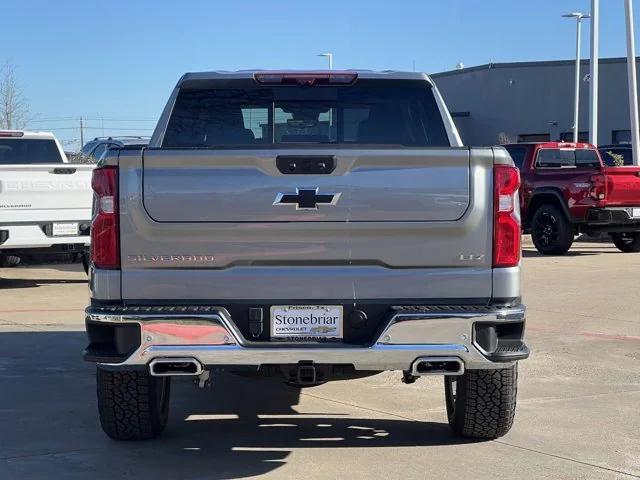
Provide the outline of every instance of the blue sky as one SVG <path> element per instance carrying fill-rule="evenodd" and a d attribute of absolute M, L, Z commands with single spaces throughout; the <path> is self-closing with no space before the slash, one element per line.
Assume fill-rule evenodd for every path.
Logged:
<path fill-rule="evenodd" d="M 253 68 L 326 68 L 326 59 L 314 56 L 327 50 L 334 53 L 334 68 L 413 69 L 433 73 L 454 68 L 459 61 L 469 66 L 493 62 L 574 58 L 575 22 L 559 17 L 563 12 L 589 10 L 590 0 L 397 0 L 249 1 L 84 0 L 26 0 L 3 3 L 0 21 L 2 36 L 0 64 L 7 60 L 14 65 L 25 96 L 29 100 L 33 128 L 52 130 L 70 146 L 78 139 L 77 117 L 88 117 L 86 137 L 104 134 L 149 134 L 176 80 L 186 71 Z M 626 55 L 623 0 L 601 0 L 601 57 Z M 583 55 L 588 55 L 588 21 L 585 29 Z M 640 2 L 636 2 L 636 12 L 640 12 Z"/>

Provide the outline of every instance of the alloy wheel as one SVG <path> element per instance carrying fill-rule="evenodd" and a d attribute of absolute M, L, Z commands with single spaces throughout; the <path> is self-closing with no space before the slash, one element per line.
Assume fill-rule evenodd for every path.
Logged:
<path fill-rule="evenodd" d="M 554 215 L 545 212 L 537 218 L 534 227 L 533 232 L 536 238 L 536 241 L 542 245 L 549 247 L 557 243 L 559 235 L 557 220 Z"/>

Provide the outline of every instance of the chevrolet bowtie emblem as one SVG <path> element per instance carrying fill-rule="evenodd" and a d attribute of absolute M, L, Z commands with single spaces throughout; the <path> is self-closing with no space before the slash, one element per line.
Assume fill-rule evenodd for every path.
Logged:
<path fill-rule="evenodd" d="M 317 210 L 318 205 L 332 206 L 336 204 L 342 193 L 326 193 L 320 194 L 318 188 L 297 188 L 295 193 L 280 193 L 277 195 L 273 205 L 295 205 L 297 210 Z"/>

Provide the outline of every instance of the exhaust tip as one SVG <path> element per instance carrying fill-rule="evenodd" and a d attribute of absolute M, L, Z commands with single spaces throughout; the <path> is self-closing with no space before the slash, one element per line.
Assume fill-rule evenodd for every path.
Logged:
<path fill-rule="evenodd" d="M 150 362 L 149 367 L 151 376 L 198 376 L 202 374 L 203 370 L 202 364 L 194 358 L 156 358 Z"/>
<path fill-rule="evenodd" d="M 415 376 L 436 375 L 462 375 L 464 372 L 464 364 L 461 359 L 454 357 L 421 357 L 416 359 L 411 366 L 411 374 Z"/>

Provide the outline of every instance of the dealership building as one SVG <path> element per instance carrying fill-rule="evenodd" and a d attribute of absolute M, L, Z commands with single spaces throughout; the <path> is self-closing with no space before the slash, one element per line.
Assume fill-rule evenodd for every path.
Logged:
<path fill-rule="evenodd" d="M 572 141 L 575 70 L 575 61 L 544 61 L 536 62 L 496 63 L 438 73 L 431 75 L 443 96 L 466 145 L 490 145 L 511 142 L 562 140 Z M 630 142 L 630 121 L 628 104 L 627 69 L 626 58 L 600 59 L 599 102 L 599 124 L 598 145 L 626 143 Z M 579 141 L 588 141 L 589 98 L 589 60 L 581 63 Z"/>

